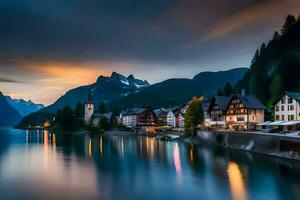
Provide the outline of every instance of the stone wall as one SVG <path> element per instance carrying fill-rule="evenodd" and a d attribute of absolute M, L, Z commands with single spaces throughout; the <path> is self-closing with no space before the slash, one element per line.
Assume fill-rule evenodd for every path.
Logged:
<path fill-rule="evenodd" d="M 208 131 L 198 131 L 197 135 L 200 140 L 205 142 L 221 146 L 225 148 L 236 149 L 266 154 L 281 157 L 300 160 L 300 138 L 295 138 L 283 136 L 273 135 L 267 135 L 255 133 L 247 132 L 230 132 Z"/>

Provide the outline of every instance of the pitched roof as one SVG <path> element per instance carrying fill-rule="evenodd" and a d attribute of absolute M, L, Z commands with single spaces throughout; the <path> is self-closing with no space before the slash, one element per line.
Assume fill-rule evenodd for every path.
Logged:
<path fill-rule="evenodd" d="M 112 112 L 107 112 L 109 113 L 100 113 L 102 114 L 98 113 L 94 113 L 92 116 L 93 119 L 98 118 L 104 117 L 108 119 L 109 120 L 110 120 L 112 116 Z"/>
<path fill-rule="evenodd" d="M 164 115 L 168 114 L 169 110 L 164 108 L 159 108 L 161 109 L 157 109 L 152 112 L 156 113 L 154 114 L 158 116 L 158 115 L 162 115 L 166 114 Z"/>
<path fill-rule="evenodd" d="M 236 94 L 237 95 L 233 95 L 233 97 L 236 97 L 241 100 L 244 105 L 246 108 L 257 109 L 265 109 L 265 106 L 254 96 L 250 95 L 246 95 Z"/>
<path fill-rule="evenodd" d="M 134 108 L 130 109 L 127 109 L 121 112 L 121 115 L 134 115 L 139 114 L 145 111 L 145 108 Z"/>
<path fill-rule="evenodd" d="M 288 96 L 293 98 L 294 99 L 298 101 L 300 101 L 300 93 L 294 92 L 285 92 Z"/>
<path fill-rule="evenodd" d="M 231 99 L 231 97 L 221 96 L 215 96 L 216 102 L 218 103 L 219 109 L 223 110 L 227 110 L 226 109 Z"/>
<path fill-rule="evenodd" d="M 291 92 L 285 91 L 284 93 L 280 95 L 280 97 L 276 99 L 277 100 L 273 102 L 273 106 L 274 105 L 285 95 L 286 95 L 296 100 L 296 101 L 300 101 L 300 93 L 296 92 Z"/>

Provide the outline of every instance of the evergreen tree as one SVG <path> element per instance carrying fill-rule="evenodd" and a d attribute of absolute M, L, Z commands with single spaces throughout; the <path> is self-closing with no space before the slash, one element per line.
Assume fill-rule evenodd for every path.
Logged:
<path fill-rule="evenodd" d="M 106 113 L 106 106 L 104 102 L 100 102 L 99 107 L 99 113 L 101 114 Z"/>
<path fill-rule="evenodd" d="M 223 92 L 220 88 L 217 93 L 218 96 L 223 96 Z"/>
<path fill-rule="evenodd" d="M 100 121 L 99 119 L 99 125 L 98 123 L 99 128 L 103 130 L 107 130 L 109 127 L 109 122 L 107 118 L 105 117 L 101 117 Z"/>
<path fill-rule="evenodd" d="M 80 102 L 79 101 L 76 105 L 75 112 L 75 117 L 78 118 L 83 118 L 84 112 L 84 108 L 82 103 Z"/>
<path fill-rule="evenodd" d="M 288 33 L 290 28 L 296 23 L 296 20 L 294 16 L 292 15 L 288 15 L 283 26 L 281 31 L 283 35 L 287 34 Z"/>
<path fill-rule="evenodd" d="M 233 88 L 229 82 L 227 82 L 225 86 L 223 94 L 225 95 L 223 96 L 230 96 L 233 92 Z"/>

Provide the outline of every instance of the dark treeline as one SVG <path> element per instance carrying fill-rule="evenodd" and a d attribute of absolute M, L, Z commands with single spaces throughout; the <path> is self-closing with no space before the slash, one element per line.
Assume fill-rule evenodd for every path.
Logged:
<path fill-rule="evenodd" d="M 250 69 L 240 81 L 236 85 L 232 86 L 230 84 L 226 84 L 225 88 L 217 93 L 220 95 L 228 95 L 234 93 L 238 93 L 245 88 L 247 93 L 255 96 L 261 100 L 266 105 L 268 109 L 272 109 L 272 105 L 277 98 L 285 91 L 291 91 L 300 92 L 300 15 L 297 20 L 293 15 L 288 15 L 280 32 L 275 31 L 273 37 L 267 44 L 263 43 L 260 48 L 256 51 L 251 63 Z"/>

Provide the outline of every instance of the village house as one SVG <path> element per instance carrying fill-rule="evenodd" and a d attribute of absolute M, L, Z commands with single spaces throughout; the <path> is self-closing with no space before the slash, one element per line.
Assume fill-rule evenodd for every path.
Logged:
<path fill-rule="evenodd" d="M 275 121 L 295 121 L 300 120 L 300 107 L 299 103 L 300 99 L 300 93 L 290 92 L 285 92 L 275 101 L 274 106 L 275 113 L 274 117 Z"/>
<path fill-rule="evenodd" d="M 184 115 L 186 111 L 187 105 L 185 104 L 183 105 L 182 105 L 173 109 L 170 109 L 167 116 L 167 125 L 171 127 L 184 128 Z"/>
<path fill-rule="evenodd" d="M 210 120 L 208 124 L 208 126 L 213 128 L 220 129 L 225 129 L 226 127 L 226 110 L 229 103 L 231 99 L 231 97 L 220 96 L 216 96 L 211 99 L 207 112 Z"/>
<path fill-rule="evenodd" d="M 300 104 L 299 106 L 300 98 L 300 93 L 292 92 L 284 92 L 274 103 L 274 122 L 265 123 L 266 126 L 274 130 L 283 131 L 295 131 L 300 129 Z"/>
<path fill-rule="evenodd" d="M 203 114 L 204 121 L 203 122 L 203 126 L 207 128 L 208 126 L 209 128 L 210 122 L 210 117 L 208 112 L 209 104 L 210 106 L 210 101 L 209 99 L 205 99 L 201 104 L 201 110 Z"/>
<path fill-rule="evenodd" d="M 138 127 L 155 126 L 156 118 L 155 114 L 151 109 L 147 108 L 134 108 L 132 109 L 128 109 L 120 113 L 120 117 L 122 120 L 122 124 L 127 127 Z"/>
<path fill-rule="evenodd" d="M 167 115 L 168 117 L 169 110 L 164 108 L 162 108 L 154 110 L 154 112 L 156 116 L 156 125 L 159 126 L 167 126 Z"/>
<path fill-rule="evenodd" d="M 251 95 L 246 95 L 244 90 L 243 89 L 242 94 L 237 94 L 232 96 L 228 104 L 226 111 L 226 125 L 228 129 L 235 130 L 252 130 L 256 128 L 256 124 L 264 122 L 264 110 L 265 108 L 263 104 L 255 97 Z"/>

